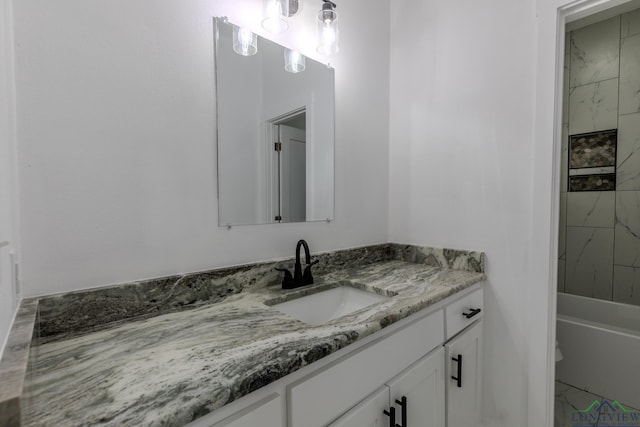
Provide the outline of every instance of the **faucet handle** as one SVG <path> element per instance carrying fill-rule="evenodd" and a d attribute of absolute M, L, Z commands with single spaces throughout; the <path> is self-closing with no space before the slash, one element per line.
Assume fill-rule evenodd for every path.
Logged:
<path fill-rule="evenodd" d="M 275 268 L 274 270 L 286 273 L 284 275 L 283 284 L 286 282 L 292 281 L 293 279 L 293 277 L 291 273 L 288 269 L 284 268 Z"/>
<path fill-rule="evenodd" d="M 306 285 L 307 284 L 313 284 L 313 277 L 311 271 L 311 267 L 316 264 L 319 263 L 319 260 L 314 260 L 314 261 L 306 265 L 303 275 L 303 279 Z"/>

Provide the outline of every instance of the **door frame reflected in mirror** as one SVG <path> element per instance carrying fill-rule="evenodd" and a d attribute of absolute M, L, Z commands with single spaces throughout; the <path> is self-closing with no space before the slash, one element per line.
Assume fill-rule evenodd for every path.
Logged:
<path fill-rule="evenodd" d="M 272 137 L 267 137 L 266 141 L 271 148 L 271 159 L 266 160 L 271 167 L 269 172 L 268 170 L 270 186 L 267 190 L 271 204 L 270 212 L 276 222 L 306 222 L 307 199 L 306 194 L 306 159 L 307 155 L 306 132 L 306 107 L 304 106 L 284 115 L 267 121 L 268 133 Z"/>

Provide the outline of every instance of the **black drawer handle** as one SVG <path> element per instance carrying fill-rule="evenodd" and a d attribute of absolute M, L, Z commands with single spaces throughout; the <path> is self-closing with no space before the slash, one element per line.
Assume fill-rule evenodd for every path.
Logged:
<path fill-rule="evenodd" d="M 457 377 L 455 376 L 451 376 L 451 379 L 455 380 L 457 383 L 457 387 L 460 388 L 462 387 L 462 356 L 460 353 L 457 358 L 453 357 L 452 356 L 452 360 L 458 363 L 457 368 Z"/>
<path fill-rule="evenodd" d="M 464 316 L 468 319 L 469 319 L 475 316 L 481 312 L 482 310 L 479 308 L 475 308 L 477 309 L 470 309 L 470 312 L 468 313 L 463 313 L 463 317 Z"/>
<path fill-rule="evenodd" d="M 385 415 L 389 416 L 390 420 L 389 423 L 389 427 L 401 427 L 396 424 L 395 419 L 396 416 L 395 411 L 396 411 L 395 407 L 392 407 L 388 410 L 390 411 L 384 410 L 383 411 L 384 415 Z"/>
<path fill-rule="evenodd" d="M 396 403 L 401 406 L 402 423 L 400 427 L 408 427 L 407 416 L 407 400 L 406 396 L 402 396 L 401 400 L 395 400 Z"/>

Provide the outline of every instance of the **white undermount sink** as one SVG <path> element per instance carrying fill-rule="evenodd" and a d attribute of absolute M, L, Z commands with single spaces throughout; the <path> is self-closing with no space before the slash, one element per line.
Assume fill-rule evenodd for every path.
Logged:
<path fill-rule="evenodd" d="M 391 299 L 390 297 L 366 291 L 348 286 L 341 286 L 281 303 L 271 306 L 275 309 L 296 319 L 313 326 L 322 325 L 332 320 L 349 314 L 368 306 Z"/>

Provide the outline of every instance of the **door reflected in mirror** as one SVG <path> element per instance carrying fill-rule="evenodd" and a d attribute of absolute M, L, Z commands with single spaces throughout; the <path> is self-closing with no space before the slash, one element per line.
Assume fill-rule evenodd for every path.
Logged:
<path fill-rule="evenodd" d="M 262 37 L 258 37 L 256 53 L 250 56 L 239 55 L 233 51 L 233 25 L 222 18 L 215 18 L 215 47 L 218 168 L 218 209 L 220 226 L 332 220 L 334 216 L 334 69 L 306 57 L 304 71 L 293 73 L 285 70 L 288 49 Z"/>
<path fill-rule="evenodd" d="M 277 196 L 273 205 L 280 210 L 275 217 L 275 220 L 283 222 L 306 222 L 306 111 L 302 110 L 294 113 L 284 118 L 270 122 L 274 129 L 273 135 L 277 135 L 274 147 L 274 153 L 277 167 L 275 174 L 281 178 L 274 192 Z"/>

